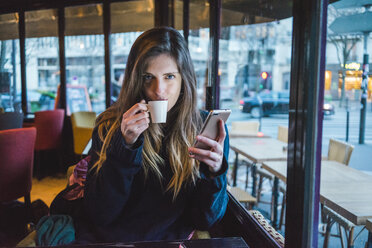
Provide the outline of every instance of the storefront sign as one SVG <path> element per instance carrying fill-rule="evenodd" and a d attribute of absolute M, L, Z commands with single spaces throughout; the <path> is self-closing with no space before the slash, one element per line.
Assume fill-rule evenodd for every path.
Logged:
<path fill-rule="evenodd" d="M 359 70 L 361 66 L 360 63 L 353 62 L 351 63 L 345 64 L 345 69 L 352 70 Z"/>

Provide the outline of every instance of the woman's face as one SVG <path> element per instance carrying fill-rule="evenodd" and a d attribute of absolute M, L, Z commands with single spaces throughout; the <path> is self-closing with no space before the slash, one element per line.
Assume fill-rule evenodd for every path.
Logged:
<path fill-rule="evenodd" d="M 179 73 L 177 65 L 172 57 L 166 54 L 162 54 L 155 57 L 150 58 L 148 65 L 143 76 L 144 82 L 144 92 L 148 100 L 159 100 L 168 99 L 168 111 L 174 106 L 177 101 L 180 94 L 182 82 L 181 74 Z"/>

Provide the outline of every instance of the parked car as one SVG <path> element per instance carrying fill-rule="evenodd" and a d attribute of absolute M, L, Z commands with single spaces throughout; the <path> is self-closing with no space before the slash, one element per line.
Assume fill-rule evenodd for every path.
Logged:
<path fill-rule="evenodd" d="M 261 116 L 268 116 L 272 114 L 288 114 L 289 108 L 289 92 L 287 91 L 280 92 L 272 91 L 263 91 L 259 93 L 252 96 L 246 97 L 240 100 L 240 109 L 245 113 L 250 113 L 253 118 L 258 118 Z M 332 115 L 335 113 L 334 106 L 330 103 L 324 103 L 323 107 L 323 111 L 324 115 Z M 261 114 L 260 104 L 262 107 L 262 112 Z"/>
<path fill-rule="evenodd" d="M 21 98 L 20 94 L 17 94 L 17 96 L 15 98 L 5 93 L 0 93 L 0 107 L 4 109 L 5 112 L 10 112 L 14 111 L 19 112 L 21 108 Z"/>
<path fill-rule="evenodd" d="M 37 90 L 27 90 L 28 111 L 33 112 L 44 110 L 54 109 L 55 94 L 54 92 Z M 15 112 L 21 111 L 22 103 L 21 96 L 21 92 L 18 92 L 15 98 L 12 97 L 8 94 L 4 93 L 0 94 L 0 107 L 7 111 L 17 111 Z"/>

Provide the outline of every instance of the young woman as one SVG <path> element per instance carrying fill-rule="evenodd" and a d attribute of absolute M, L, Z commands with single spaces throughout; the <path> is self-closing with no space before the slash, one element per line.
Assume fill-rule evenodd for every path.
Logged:
<path fill-rule="evenodd" d="M 87 176 L 84 195 L 84 215 L 76 222 L 77 243 L 186 239 L 194 229 L 207 229 L 222 218 L 226 209 L 228 198 L 226 191 L 226 180 L 228 145 L 224 123 L 219 121 L 219 136 L 216 141 L 197 135 L 203 122 L 202 113 L 196 108 L 196 78 L 189 52 L 183 37 L 174 28 L 162 27 L 146 31 L 137 39 L 131 49 L 128 59 L 123 84 L 118 100 L 98 117 L 92 137 L 91 159 Z M 166 124 L 150 124 L 146 101 L 168 99 L 168 111 Z M 196 138 L 211 148 L 206 150 L 192 147 Z"/>

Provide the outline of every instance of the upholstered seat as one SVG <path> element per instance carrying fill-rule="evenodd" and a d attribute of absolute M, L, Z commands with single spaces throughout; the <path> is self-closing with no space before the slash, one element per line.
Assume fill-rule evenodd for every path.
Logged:
<path fill-rule="evenodd" d="M 36 137 L 36 130 L 33 126 L 32 128 L 23 128 L 4 130 L 0 131 L 0 156 L 1 160 L 0 167 L 0 202 L 7 202 L 15 200 L 21 197 L 25 198 L 26 216 L 31 220 L 31 208 L 30 193 L 32 185 L 32 174 L 33 166 L 34 148 Z"/>
<path fill-rule="evenodd" d="M 41 111 L 35 112 L 35 125 L 37 132 L 35 147 L 35 164 L 34 175 L 40 179 L 48 174 L 46 170 L 50 171 L 57 172 L 60 166 L 60 155 L 59 150 L 62 138 L 62 134 L 64 119 L 64 115 L 65 111 L 62 109 L 53 110 Z"/>
<path fill-rule="evenodd" d="M 73 135 L 74 150 L 75 154 L 81 155 L 83 153 L 84 149 L 88 143 L 91 138 L 92 133 L 95 123 L 96 117 L 96 113 L 94 112 L 87 112 L 83 111 L 81 112 L 76 112 L 72 113 L 71 118 L 71 120 Z"/>
<path fill-rule="evenodd" d="M 64 119 L 64 115 L 65 111 L 62 109 L 58 109 L 54 110 L 42 111 L 35 112 L 35 126 L 37 130 L 37 134 L 35 148 L 36 151 L 56 149 L 58 148 L 61 142 L 63 126 Z"/>

